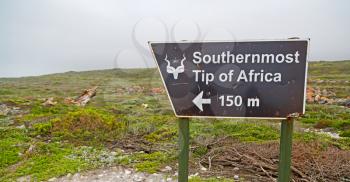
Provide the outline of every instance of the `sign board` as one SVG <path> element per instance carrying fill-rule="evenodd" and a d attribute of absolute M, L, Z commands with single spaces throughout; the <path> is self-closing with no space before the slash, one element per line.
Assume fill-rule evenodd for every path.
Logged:
<path fill-rule="evenodd" d="M 307 60 L 308 40 L 292 39 L 284 40 L 258 41 L 218 42 L 189 42 L 185 41 L 177 42 L 151 42 L 149 43 L 160 72 L 170 100 L 176 116 L 181 117 L 232 117 L 265 118 L 277 119 L 286 118 L 289 114 L 298 113 L 303 114 L 305 111 L 305 100 L 307 65 Z"/>

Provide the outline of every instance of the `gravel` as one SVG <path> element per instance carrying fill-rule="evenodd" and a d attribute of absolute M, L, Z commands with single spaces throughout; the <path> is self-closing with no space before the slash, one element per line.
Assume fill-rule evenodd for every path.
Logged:
<path fill-rule="evenodd" d="M 83 173 L 77 173 L 73 175 L 71 174 L 58 178 L 53 178 L 49 179 L 49 181 L 58 182 L 175 182 L 176 180 L 164 174 L 160 174 L 156 173 L 152 174 L 137 172 L 135 170 L 126 168 L 119 166 L 117 167 L 113 167 L 106 169 L 100 169 Z"/>

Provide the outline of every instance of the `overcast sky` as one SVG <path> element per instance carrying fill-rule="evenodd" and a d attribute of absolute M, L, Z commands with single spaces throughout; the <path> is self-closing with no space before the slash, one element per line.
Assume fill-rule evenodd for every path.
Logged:
<path fill-rule="evenodd" d="M 154 62 L 150 56 L 147 41 L 178 40 L 233 40 L 256 39 L 269 39 L 294 37 L 311 38 L 309 60 L 341 60 L 350 59 L 350 0 L 295 0 L 291 1 L 269 0 L 243 0 L 239 1 L 227 0 L 170 1 L 164 0 L 142 0 L 138 1 L 98 0 L 0 0 L 0 77 L 13 77 L 72 71 L 118 68 L 145 67 L 154 67 Z"/>

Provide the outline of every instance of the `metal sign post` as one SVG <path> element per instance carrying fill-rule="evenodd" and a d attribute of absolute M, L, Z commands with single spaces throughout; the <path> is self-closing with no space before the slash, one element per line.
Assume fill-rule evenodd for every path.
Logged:
<path fill-rule="evenodd" d="M 189 118 L 181 118 L 178 120 L 179 124 L 179 146 L 180 150 L 178 158 L 179 167 L 178 170 L 178 181 L 183 182 L 187 182 L 188 180 L 188 169 L 189 149 Z"/>
<path fill-rule="evenodd" d="M 291 162 L 292 142 L 293 127 L 293 123 L 294 119 L 292 118 L 287 118 L 287 120 L 282 120 L 281 127 L 280 146 L 279 166 L 278 171 L 278 182 L 288 182 L 290 181 L 290 177 L 291 169 L 290 170 Z"/>

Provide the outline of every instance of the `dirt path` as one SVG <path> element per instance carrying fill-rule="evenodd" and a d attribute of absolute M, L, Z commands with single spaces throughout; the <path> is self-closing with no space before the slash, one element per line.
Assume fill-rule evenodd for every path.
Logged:
<path fill-rule="evenodd" d="M 152 174 L 137 172 L 135 170 L 126 168 L 119 166 L 118 167 L 114 167 L 106 169 L 100 169 L 82 173 L 77 173 L 73 175 L 71 174 L 58 178 L 52 178 L 48 181 L 53 182 L 174 182 L 177 180 L 172 176 L 168 176 L 164 174 Z"/>

